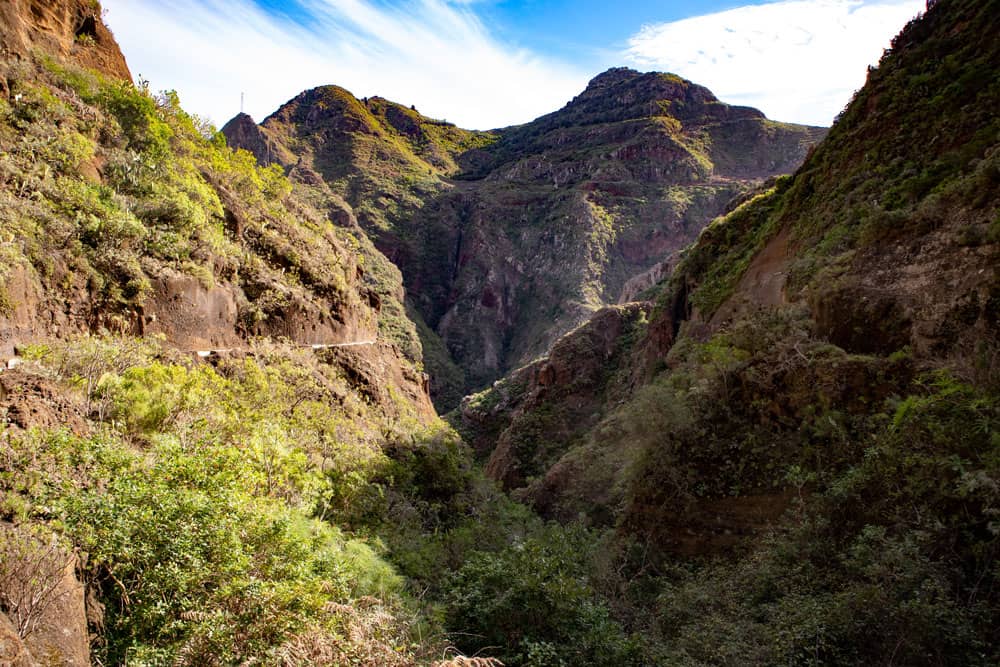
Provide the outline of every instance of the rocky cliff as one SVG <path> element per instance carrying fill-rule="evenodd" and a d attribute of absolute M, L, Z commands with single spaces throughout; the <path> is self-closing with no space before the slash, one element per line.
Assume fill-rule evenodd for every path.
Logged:
<path fill-rule="evenodd" d="M 111 77 L 131 81 L 130 71 L 113 35 L 104 23 L 99 3 L 88 0 L 74 0 L 70 2 L 59 0 L 11 0 L 0 6 L 0 52 L 3 56 L 3 69 L 9 68 L 12 63 L 31 58 L 33 51 L 44 52 L 64 60 L 96 70 Z"/>
<path fill-rule="evenodd" d="M 727 203 L 760 180 L 795 169 L 823 130 L 770 122 L 757 111 L 723 104 L 704 88 L 670 75 L 614 69 L 594 79 L 585 91 L 563 109 L 523 126 L 488 132 L 470 132 L 421 116 L 416 110 L 378 98 L 359 100 L 340 88 L 328 87 L 302 93 L 254 129 L 243 116 L 223 128 L 231 144 L 252 150 L 259 159 L 280 164 L 301 181 L 326 184 L 350 206 L 360 226 L 403 272 L 414 317 L 420 318 L 426 349 L 438 346 L 431 338 L 440 336 L 448 353 L 428 363 L 442 407 L 452 406 L 464 388 L 477 387 L 543 353 L 557 336 L 575 327 L 604 304 L 617 302 L 627 281 L 690 243 L 708 220 L 723 212 Z"/>

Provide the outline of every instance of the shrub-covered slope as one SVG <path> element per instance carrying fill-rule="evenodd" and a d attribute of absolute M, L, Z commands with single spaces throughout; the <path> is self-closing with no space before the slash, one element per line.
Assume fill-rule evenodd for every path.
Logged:
<path fill-rule="evenodd" d="M 5 368 L 0 375 L 0 614 L 29 664 L 79 664 L 81 646 L 59 646 L 60 627 L 82 627 L 93 632 L 92 656 L 99 664 L 411 664 L 430 661 L 446 647 L 440 623 L 410 595 L 377 536 L 393 511 L 401 515 L 391 525 L 423 536 L 424 521 L 477 484 L 460 441 L 434 414 L 420 366 L 421 345 L 403 309 L 400 273 L 357 229 L 336 224 L 345 209 L 332 194 L 294 187 L 279 167 L 260 167 L 251 153 L 229 149 L 222 134 L 182 110 L 176 95 L 134 86 L 95 3 L 85 3 L 95 35 L 73 35 L 78 2 L 33 2 L 3 6 L 4 88 L 0 97 L 0 348 Z M 59 618 L 62 580 L 88 616 Z M 98 72 L 78 66 L 121 62 Z M 104 61 L 87 56 L 100 46 Z M 433 486 L 436 505 L 423 493 Z"/>
<path fill-rule="evenodd" d="M 544 352 L 556 337 L 579 324 L 603 304 L 616 303 L 627 281 L 691 242 L 703 225 L 755 182 L 795 169 L 823 130 L 770 122 L 757 111 L 722 104 L 706 89 L 671 75 L 616 69 L 594 78 L 587 90 L 561 110 L 520 127 L 487 132 L 468 132 L 380 98 L 358 100 L 340 88 L 326 87 L 304 92 L 254 128 L 247 117 L 234 119 L 223 129 L 231 143 L 254 151 L 260 160 L 284 164 L 294 180 L 326 185 L 351 206 L 360 226 L 403 272 L 414 317 L 423 320 L 425 348 L 441 350 L 427 359 L 438 407 L 453 407 L 465 388 L 478 387 Z M 437 334 L 445 346 L 430 342 Z"/>
<path fill-rule="evenodd" d="M 542 512 L 566 521 L 584 515 L 592 523 L 614 527 L 624 545 L 637 539 L 643 557 L 633 564 L 634 600 L 655 598 L 649 632 L 659 637 L 662 664 L 990 664 L 998 660 L 997 501 L 1000 411 L 1000 262 L 1000 132 L 996 110 L 1000 104 L 1000 6 L 995 2 L 942 0 L 903 31 L 833 128 L 800 170 L 709 225 L 683 257 L 646 317 L 607 311 L 559 342 L 550 355 L 465 402 L 454 418 L 478 451 L 489 452 L 489 471 Z"/>
<path fill-rule="evenodd" d="M 258 345 L 253 355 L 200 365 L 153 340 L 95 337 L 26 350 L 33 362 L 0 375 L 0 408 L 6 416 L 0 449 L 5 460 L 0 485 L 0 512 L 23 534 L 37 534 L 45 544 L 55 531 L 64 550 L 86 555 L 77 568 L 86 591 L 94 660 L 104 664 L 237 664 L 251 659 L 276 664 L 413 664 L 414 651 L 409 639 L 418 612 L 377 542 L 344 533 L 383 511 L 376 481 L 394 465 L 385 452 L 388 443 L 411 443 L 423 429 L 412 419 L 387 414 L 359 393 L 348 370 L 333 359 L 284 345 Z M 11 531 L 0 536 L 0 555 L 23 570 L 23 580 L 9 569 L 0 580 L 0 603 L 13 618 L 45 613 L 50 603 L 43 595 L 46 574 L 35 552 L 18 548 Z M 424 449 L 457 447 L 445 434 Z M 18 580 L 35 589 L 33 597 L 15 596 Z"/>
<path fill-rule="evenodd" d="M 17 344 L 48 335 L 65 336 L 104 328 L 130 334 L 163 333 L 170 343 L 186 351 L 248 348 L 254 336 L 284 337 L 303 345 L 365 344 L 354 347 L 357 356 L 390 369 L 386 374 L 416 410 L 429 419 L 433 415 L 419 367 L 421 351 L 414 327 L 404 316 L 399 272 L 375 250 L 359 230 L 334 225 L 338 202 L 295 190 L 278 167 L 260 168 L 250 153 L 228 149 L 222 136 L 182 110 L 172 92 L 155 96 L 145 89 L 62 63 L 42 54 L 12 65 L 7 77 L 11 95 L 0 100 L 0 166 L 3 236 L 0 297 L 0 343 L 9 356 Z"/>

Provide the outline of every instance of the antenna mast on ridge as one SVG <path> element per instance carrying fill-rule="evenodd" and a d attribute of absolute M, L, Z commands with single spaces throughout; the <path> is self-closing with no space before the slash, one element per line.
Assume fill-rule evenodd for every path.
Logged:
<path fill-rule="evenodd" d="M 240 114 L 244 113 L 244 101 L 245 93 L 241 92 Z"/>

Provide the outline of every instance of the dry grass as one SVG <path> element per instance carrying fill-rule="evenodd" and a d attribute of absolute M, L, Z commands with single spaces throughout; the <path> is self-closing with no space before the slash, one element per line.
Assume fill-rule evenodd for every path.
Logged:
<path fill-rule="evenodd" d="M 459 656 L 446 661 L 440 661 L 433 663 L 432 667 L 504 667 L 502 662 L 494 658 L 471 658 Z"/>
<path fill-rule="evenodd" d="M 416 663 L 408 647 L 410 643 L 408 625 L 404 622 L 379 600 L 366 596 L 350 604 L 328 604 L 327 611 L 337 619 L 340 631 L 332 632 L 325 628 L 313 627 L 297 635 L 280 647 L 277 653 L 278 663 L 283 667 L 303 667 L 317 665 L 355 665 L 359 667 L 412 667 Z"/>

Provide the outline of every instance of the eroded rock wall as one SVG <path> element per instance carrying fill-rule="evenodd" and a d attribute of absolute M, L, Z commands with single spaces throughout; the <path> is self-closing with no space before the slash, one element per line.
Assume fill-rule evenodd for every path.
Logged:
<path fill-rule="evenodd" d="M 35 49 L 95 70 L 109 76 L 127 81 L 133 80 L 127 64 L 112 33 L 104 23 L 100 3 L 93 0 L 6 0 L 0 7 L 0 52 L 7 63 L 29 57 Z M 0 64 L 4 69 L 10 64 Z"/>

